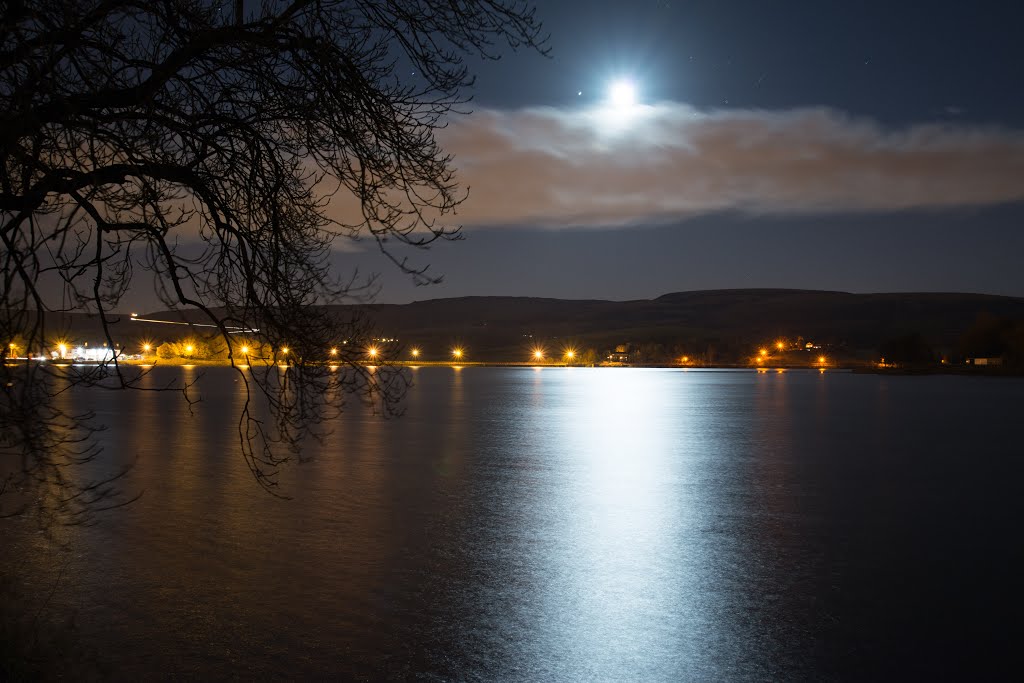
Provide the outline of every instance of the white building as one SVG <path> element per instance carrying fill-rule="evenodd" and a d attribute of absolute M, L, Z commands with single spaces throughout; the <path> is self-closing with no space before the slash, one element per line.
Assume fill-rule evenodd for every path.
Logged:
<path fill-rule="evenodd" d="M 122 354 L 120 349 L 113 349 L 105 346 L 98 347 L 79 346 L 73 349 L 72 356 L 73 360 L 78 361 L 101 362 L 114 360 L 115 356 Z"/>

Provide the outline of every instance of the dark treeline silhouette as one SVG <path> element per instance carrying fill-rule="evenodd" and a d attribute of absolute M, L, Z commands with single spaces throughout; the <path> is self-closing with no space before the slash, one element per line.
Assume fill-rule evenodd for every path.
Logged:
<path fill-rule="evenodd" d="M 964 359 L 983 358 L 999 358 L 1009 367 L 1024 368 L 1024 317 L 1016 318 L 1003 317 L 986 313 L 979 316 L 975 322 L 960 339 L 957 348 L 958 355 Z"/>

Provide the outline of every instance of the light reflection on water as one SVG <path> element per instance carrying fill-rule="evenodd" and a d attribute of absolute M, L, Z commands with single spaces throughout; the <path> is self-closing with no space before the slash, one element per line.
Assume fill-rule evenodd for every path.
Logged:
<path fill-rule="evenodd" d="M 927 626 L 939 616 L 970 611 L 966 604 L 929 601 L 953 577 L 968 584 L 980 575 L 994 587 L 1012 564 L 990 537 L 1010 532 L 1020 510 L 1020 461 L 1007 456 L 1019 432 L 1011 416 L 1023 384 L 946 378 L 911 380 L 832 373 L 774 373 L 564 368 L 418 368 L 403 418 L 388 421 L 352 406 L 321 445 L 308 445 L 309 463 L 287 470 L 281 490 L 293 500 L 273 499 L 258 488 L 240 457 L 235 427 L 244 397 L 238 375 L 227 369 L 156 368 L 145 386 L 198 378 L 202 401 L 191 411 L 179 395 L 146 392 L 77 394 L 66 400 L 91 401 L 112 429 L 104 435 L 107 467 L 138 459 L 125 487 L 145 493 L 137 503 L 93 528 L 72 530 L 69 570 L 57 604 L 78 610 L 81 631 L 124 680 L 155 671 L 194 677 L 323 675 L 466 680 L 699 680 L 877 676 L 900 663 L 896 640 L 942 645 L 944 633 Z M 55 560 L 35 539 L 22 540 L 24 572 L 44 594 Z M 949 558 L 951 550 L 982 548 L 992 562 Z M 990 427 L 984 447 L 966 426 L 984 417 Z M 926 567 L 942 556 L 943 571 L 927 573 Z"/>
<path fill-rule="evenodd" d="M 693 502 L 686 494 L 675 498 L 671 491 L 682 491 L 682 459 L 674 457 L 673 443 L 680 411 L 653 385 L 658 376 L 652 373 L 614 374 L 575 369 L 558 414 L 538 417 L 553 431 L 554 451 L 550 455 L 560 485 L 551 489 L 554 525 L 549 525 L 552 541 L 541 560 L 552 564 L 558 580 L 547 592 L 558 647 L 566 656 L 560 674 L 576 671 L 586 678 L 610 671 L 633 672 L 642 677 L 671 673 L 678 629 L 674 619 L 659 619 L 657 615 L 685 617 L 688 607 L 685 603 L 695 581 L 685 564 L 685 512 Z M 536 644 L 539 651 L 552 651 L 549 637 Z"/>

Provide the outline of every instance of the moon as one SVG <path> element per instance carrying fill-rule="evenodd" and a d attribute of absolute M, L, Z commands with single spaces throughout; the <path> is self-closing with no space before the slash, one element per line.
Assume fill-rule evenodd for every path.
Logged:
<path fill-rule="evenodd" d="M 630 109 L 636 102 L 636 88 L 633 82 L 627 79 L 620 79 L 613 82 L 609 89 L 609 100 L 611 105 L 618 109 Z"/>

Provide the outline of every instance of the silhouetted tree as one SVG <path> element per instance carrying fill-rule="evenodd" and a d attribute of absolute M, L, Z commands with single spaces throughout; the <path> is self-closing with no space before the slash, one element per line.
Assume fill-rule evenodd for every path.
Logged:
<path fill-rule="evenodd" d="M 902 365 L 927 365 L 935 362 L 935 354 L 932 348 L 921 334 L 917 332 L 913 332 L 883 342 L 879 348 L 880 355 L 885 361 Z"/>
<path fill-rule="evenodd" d="M 655 342 L 648 342 L 639 345 L 635 351 L 633 360 L 637 363 L 648 364 L 660 363 L 664 361 L 667 355 L 662 344 Z"/>
<path fill-rule="evenodd" d="M 461 102 L 471 78 L 464 61 L 470 54 L 494 58 L 501 45 L 545 48 L 532 8 L 518 0 L 314 0 L 229 2 L 212 0 L 6 0 L 0 19 L 0 271 L 0 339 L 22 335 L 30 348 L 50 343 L 47 313 L 85 309 L 100 316 L 110 347 L 109 317 L 141 268 L 152 275 L 156 290 L 167 307 L 196 309 L 217 328 L 230 350 L 229 327 L 251 328 L 253 343 L 272 351 L 263 372 L 242 373 L 245 383 L 272 409 L 273 425 L 253 419 L 248 401 L 239 424 L 247 462 L 260 484 L 272 488 L 278 468 L 308 431 L 338 411 L 345 396 L 356 393 L 385 412 L 392 412 L 406 385 L 404 375 L 382 368 L 370 373 L 345 351 L 331 359 L 344 369 L 333 373 L 320 360 L 341 339 L 359 341 L 370 333 L 365 323 L 323 315 L 316 307 L 367 295 L 362 280 L 338 278 L 327 261 L 336 240 L 368 236 L 420 284 L 434 279 L 425 269 L 390 254 L 390 243 L 423 247 L 436 240 L 458 238 L 458 228 L 446 222 L 463 197 L 453 175 L 452 159 L 439 148 L 434 133 Z M 50 398 L 70 382 L 106 383 L 130 389 L 137 381 L 114 362 L 103 368 L 58 371 L 32 363 L 3 367 L 0 385 L 0 491 L 18 490 L 54 515 L 73 518 L 93 507 L 110 489 L 84 490 L 65 474 L 67 466 L 90 456 L 88 415 L 64 413 Z M 353 216 L 327 206 L 331 199 L 352 200 Z M 0 497 L 0 516 L 22 509 Z M 278 373 L 275 361 L 288 361 L 289 372 Z"/>
<path fill-rule="evenodd" d="M 1002 357 L 1008 365 L 1020 367 L 1024 365 L 1024 321 L 1001 317 L 986 313 L 978 316 L 972 326 L 966 330 L 959 340 L 957 347 L 958 355 L 966 358 L 989 357 Z"/>

